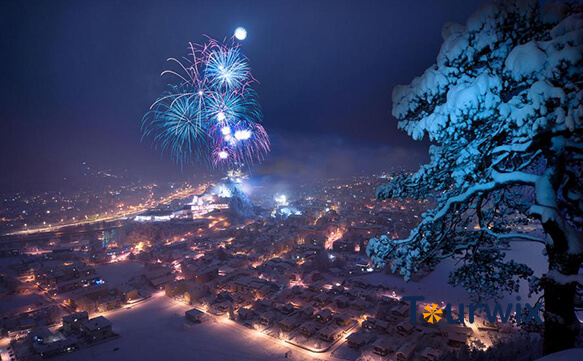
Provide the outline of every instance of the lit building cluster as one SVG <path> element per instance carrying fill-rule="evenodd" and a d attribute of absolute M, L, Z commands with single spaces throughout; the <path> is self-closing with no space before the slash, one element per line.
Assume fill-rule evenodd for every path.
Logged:
<path fill-rule="evenodd" d="M 385 270 L 375 269 L 366 254 L 366 246 L 371 236 L 402 234 L 428 204 L 410 200 L 373 203 L 374 188 L 384 179 L 371 176 L 346 179 L 331 179 L 287 189 L 252 193 L 257 214 L 243 221 L 234 219 L 229 206 L 230 198 L 222 197 L 221 188 L 209 182 L 194 193 L 192 187 L 181 188 L 190 191 L 188 199 L 159 204 L 106 230 L 95 229 L 83 234 L 63 234 L 57 239 L 10 243 L 0 248 L 0 255 L 20 259 L 7 268 L 0 269 L 0 289 L 34 294 L 40 301 L 26 309 L 12 309 L 3 325 L 17 345 L 33 336 L 38 324 L 22 317 L 23 313 L 38 312 L 38 321 L 51 326 L 65 323 L 76 317 L 91 320 L 115 310 L 122 310 L 165 297 L 171 304 L 186 306 L 185 322 L 203 322 L 212 318 L 223 324 L 299 350 L 315 357 L 324 353 L 332 356 L 355 352 L 385 356 L 389 354 L 439 354 L 436 348 L 420 350 L 417 344 L 419 334 L 434 338 L 440 350 L 455 349 L 463 345 L 491 345 L 489 332 L 446 324 L 430 329 L 411 325 L 408 305 L 400 299 L 403 290 L 376 282 L 367 278 Z M 47 345 L 28 352 L 57 354 L 82 349 L 85 344 L 72 342 L 71 334 L 61 332 L 47 337 Z M 108 272 L 109 267 L 127 267 L 135 269 L 131 272 Z M 76 337 L 93 337 L 90 331 L 79 330 Z M 115 324 L 100 320 L 107 327 L 115 334 Z M 48 320 L 43 312 L 55 312 Z"/>

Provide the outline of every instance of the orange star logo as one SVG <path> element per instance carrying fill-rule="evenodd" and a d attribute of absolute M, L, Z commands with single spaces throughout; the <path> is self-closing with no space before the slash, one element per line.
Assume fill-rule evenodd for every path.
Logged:
<path fill-rule="evenodd" d="M 423 317 L 430 323 L 438 322 L 442 317 L 440 316 L 443 312 L 441 308 L 439 308 L 437 304 L 433 303 L 425 306 L 423 310 L 428 311 L 423 313 Z"/>

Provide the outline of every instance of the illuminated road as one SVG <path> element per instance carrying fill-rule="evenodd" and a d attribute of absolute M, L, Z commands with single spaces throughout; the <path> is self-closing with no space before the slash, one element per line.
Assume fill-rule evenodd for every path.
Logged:
<path fill-rule="evenodd" d="M 109 222 L 126 219 L 144 212 L 161 204 L 167 204 L 178 199 L 183 199 L 205 191 L 207 185 L 202 185 L 196 188 L 190 186 L 180 190 L 168 196 L 157 199 L 153 198 L 152 192 L 149 198 L 142 204 L 138 206 L 128 206 L 127 209 L 95 216 L 87 219 L 68 222 L 55 225 L 31 227 L 25 229 L 4 234 L 4 236 L 14 236 L 31 235 L 43 233 L 56 232 L 69 227 L 84 226 L 105 222 Z"/>
<path fill-rule="evenodd" d="M 481 332 L 478 327 L 477 323 L 482 321 L 475 320 L 475 322 L 471 323 L 469 322 L 469 318 L 468 316 L 465 323 L 471 328 L 474 333 L 474 337 L 478 339 L 485 345 L 486 349 L 491 347 L 493 345 L 491 340 L 488 336 L 488 332 Z"/>

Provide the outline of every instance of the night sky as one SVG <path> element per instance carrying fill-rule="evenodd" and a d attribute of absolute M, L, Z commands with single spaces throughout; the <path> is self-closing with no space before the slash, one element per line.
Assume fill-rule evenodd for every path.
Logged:
<path fill-rule="evenodd" d="M 245 26 L 248 32 L 243 49 L 260 84 L 256 86 L 264 114 L 264 126 L 272 137 L 272 152 L 265 163 L 252 170 L 258 175 L 313 177 L 325 174 L 345 175 L 362 171 L 390 170 L 396 166 L 412 167 L 425 159 L 428 142 L 414 142 L 398 128 L 391 114 L 391 90 L 397 84 L 408 83 L 433 63 L 441 44 L 441 26 L 448 21 L 464 22 L 479 6 L 480 2 L 464 1 L 204 1 L 1 1 L 0 6 L 0 122 L 0 183 L 40 183 L 68 176 L 79 171 L 81 162 L 86 161 L 94 167 L 128 171 L 143 176 L 177 176 L 203 171 L 191 166 L 182 170 L 140 138 L 141 117 L 171 79 L 158 76 L 168 65 L 165 58 L 184 56 L 188 42 L 203 42 L 203 33 L 215 38 L 230 37 L 237 26 Z"/>

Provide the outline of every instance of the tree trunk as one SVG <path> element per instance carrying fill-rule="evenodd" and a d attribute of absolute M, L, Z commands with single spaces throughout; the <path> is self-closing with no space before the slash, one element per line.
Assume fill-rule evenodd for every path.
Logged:
<path fill-rule="evenodd" d="M 545 207 L 549 210 L 553 210 L 554 216 L 546 219 L 541 219 L 544 231 L 551 237 L 552 241 L 546 248 L 549 265 L 549 271 L 554 270 L 564 275 L 578 275 L 582 259 L 580 254 L 570 254 L 567 230 L 569 226 L 561 216 L 557 208 L 557 193 L 564 178 L 565 159 L 563 146 L 565 141 L 560 137 L 552 148 L 553 153 L 547 161 L 548 167 L 543 176 L 548 178 L 537 184 L 536 191 L 537 204 Z M 549 354 L 574 347 L 579 333 L 579 322 L 575 313 L 576 284 L 561 284 L 547 277 L 542 283 L 544 292 L 544 323 L 543 354 Z"/>
<path fill-rule="evenodd" d="M 572 283 L 568 284 L 561 284 L 549 278 L 543 279 L 544 301 L 544 324 L 543 353 L 545 355 L 567 349 L 573 348 L 579 333 L 579 322 L 576 316 L 575 311 L 576 284 Z M 567 252 L 566 241 L 563 234 L 559 232 L 557 226 L 550 222 L 544 225 L 550 235 L 555 235 L 552 246 L 548 245 L 547 250 L 549 265 L 549 270 L 555 270 L 565 275 L 577 275 L 581 264 L 581 257 L 578 255 L 571 255 Z"/>
<path fill-rule="evenodd" d="M 576 288 L 574 284 L 565 285 L 559 284 L 550 280 L 545 280 L 544 289 L 544 324 L 543 353 L 545 355 L 574 347 L 576 339 L 579 333 L 579 322 L 575 315 L 574 302 Z M 570 273 L 566 273 L 566 267 L 561 267 L 557 269 L 563 269 L 562 274 L 577 274 L 577 271 Z M 575 265 L 578 271 L 579 264 Z"/>

